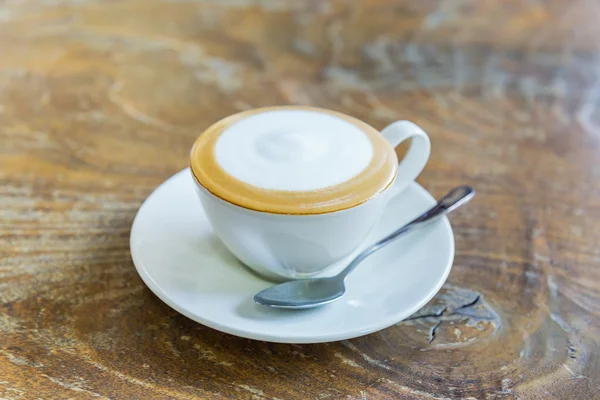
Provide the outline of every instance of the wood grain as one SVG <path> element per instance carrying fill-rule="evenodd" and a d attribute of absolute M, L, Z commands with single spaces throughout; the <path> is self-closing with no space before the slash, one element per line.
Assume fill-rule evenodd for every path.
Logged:
<path fill-rule="evenodd" d="M 326 1 L 165 1 L 0 1 L 0 399 L 300 398 L 409 399 L 600 398 L 600 161 L 600 45 L 599 3 L 590 1 Z M 378 333 L 345 342 L 315 345 L 282 345 L 245 340 L 208 329 L 177 314 L 149 292 L 135 272 L 128 249 L 129 229 L 138 206 L 159 183 L 186 165 L 188 152 L 197 134 L 214 121 L 239 110 L 277 104 L 307 104 L 343 111 L 380 128 L 396 119 L 410 119 L 427 130 L 432 139 L 432 159 L 418 180 L 437 197 L 458 184 L 473 184 L 479 197 L 452 218 L 458 252 L 448 284 L 428 306 L 406 321 Z"/>

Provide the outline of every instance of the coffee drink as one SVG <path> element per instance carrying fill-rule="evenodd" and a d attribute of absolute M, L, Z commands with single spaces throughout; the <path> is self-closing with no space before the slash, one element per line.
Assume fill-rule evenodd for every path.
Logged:
<path fill-rule="evenodd" d="M 190 161 L 191 170 L 197 182 L 214 195 L 226 201 L 248 209 L 278 214 L 321 214 L 350 208 L 365 202 L 384 190 L 393 182 L 397 169 L 398 161 L 393 147 L 380 133 L 366 123 L 341 113 L 312 107 L 284 106 L 251 110 L 230 116 L 212 125 L 197 140 L 192 149 Z"/>

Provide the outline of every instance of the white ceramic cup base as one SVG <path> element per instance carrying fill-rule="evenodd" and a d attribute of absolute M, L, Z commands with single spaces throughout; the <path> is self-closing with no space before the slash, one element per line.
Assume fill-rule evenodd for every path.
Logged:
<path fill-rule="evenodd" d="M 199 205 L 190 171 L 186 169 L 173 176 L 155 190 L 142 205 L 133 223 L 130 240 L 132 257 L 138 272 L 146 284 L 158 297 L 175 310 L 195 321 L 220 331 L 246 338 L 285 343 L 316 343 L 347 339 L 368 334 L 390 326 L 413 314 L 429 301 L 443 285 L 450 271 L 454 255 L 454 240 L 451 226 L 446 218 L 412 233 L 376 253 L 359 266 L 347 279 L 347 294 L 335 303 L 311 310 L 280 310 L 257 305 L 252 300 L 254 295 L 273 284 L 248 271 L 215 236 L 203 208 Z M 383 216 L 357 251 L 391 232 L 435 204 L 435 200 L 421 187 L 413 182 L 408 185 L 400 196 L 393 198 L 383 211 Z M 337 272 L 333 268 L 328 274 Z"/>

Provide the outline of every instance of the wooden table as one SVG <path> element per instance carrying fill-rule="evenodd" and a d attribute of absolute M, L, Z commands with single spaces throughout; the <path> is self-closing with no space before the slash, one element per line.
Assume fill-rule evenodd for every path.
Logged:
<path fill-rule="evenodd" d="M 600 41 L 599 3 L 590 1 L 298 1 L 2 1 L 0 17 L 0 399 L 189 399 L 193 398 L 322 399 L 407 399 L 600 398 Z M 457 184 L 471 184 L 479 191 L 476 200 L 452 217 L 457 249 L 454 267 L 445 288 L 417 315 L 384 331 L 349 341 L 315 345 L 282 345 L 241 339 L 206 328 L 180 315 L 158 300 L 139 279 L 129 255 L 129 230 L 138 206 L 159 183 L 186 165 L 189 148 L 197 135 L 213 121 L 242 109 L 275 104 L 309 104 L 347 112 L 380 128 L 397 119 L 411 119 L 429 132 L 433 143 L 432 159 L 418 181 L 437 197 Z"/>

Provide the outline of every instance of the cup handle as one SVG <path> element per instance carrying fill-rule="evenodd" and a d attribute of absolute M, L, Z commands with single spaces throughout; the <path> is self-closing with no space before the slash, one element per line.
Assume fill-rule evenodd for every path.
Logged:
<path fill-rule="evenodd" d="M 393 196 L 399 193 L 412 181 L 414 181 L 424 168 L 430 156 L 430 140 L 427 134 L 417 125 L 409 121 L 404 120 L 392 123 L 382 130 L 381 133 L 394 148 L 407 139 L 412 138 L 411 144 L 403 160 L 399 163 L 396 177 L 393 186 Z"/>

